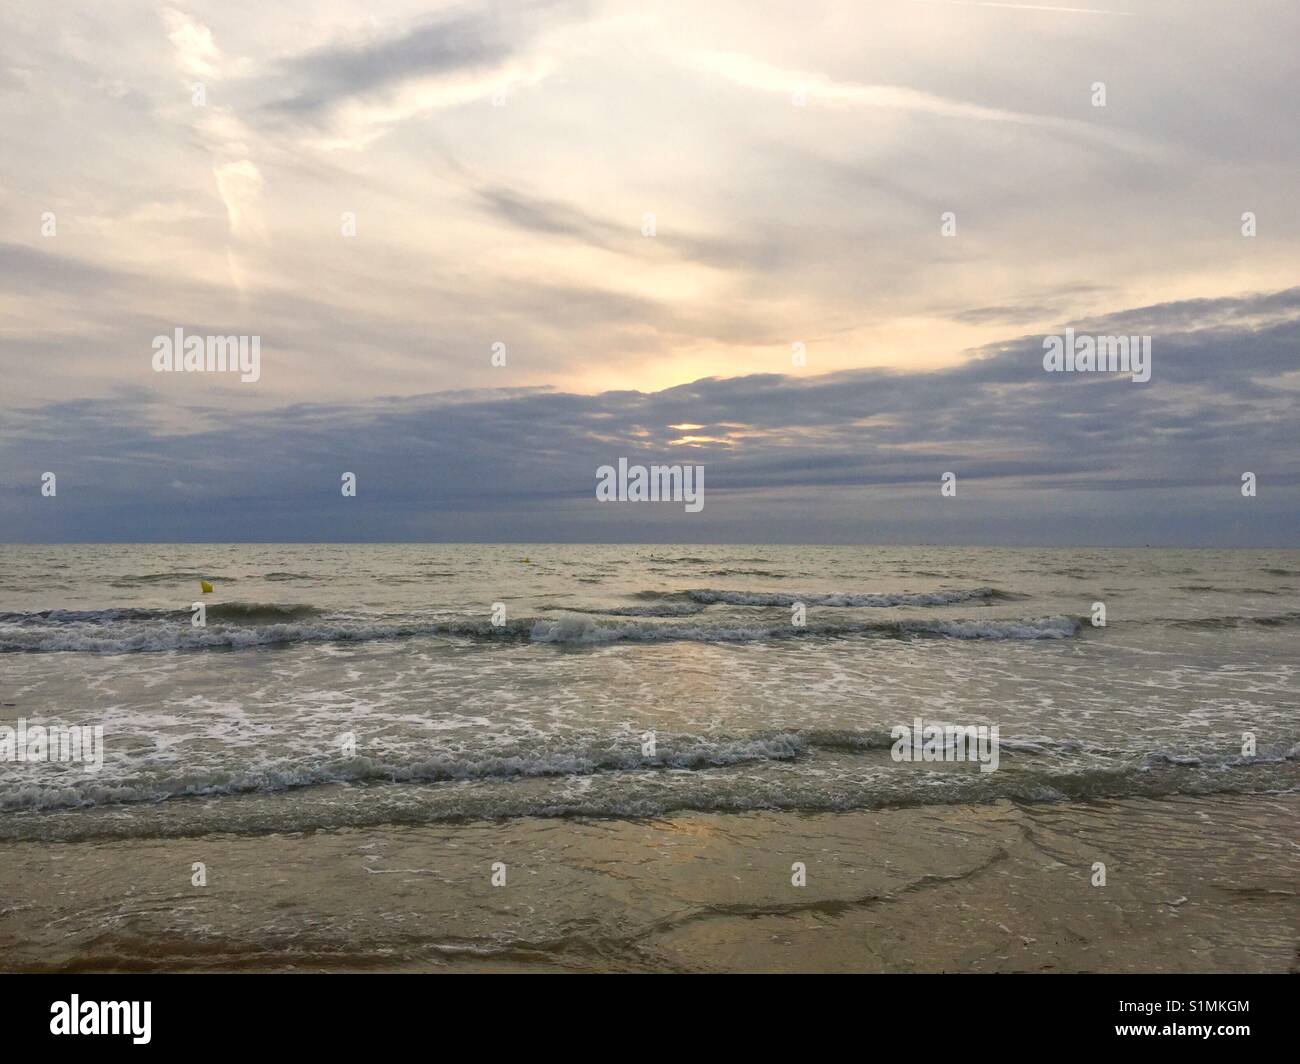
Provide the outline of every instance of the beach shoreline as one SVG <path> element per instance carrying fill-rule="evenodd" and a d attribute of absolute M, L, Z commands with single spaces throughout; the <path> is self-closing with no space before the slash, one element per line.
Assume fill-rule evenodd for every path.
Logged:
<path fill-rule="evenodd" d="M 1010 802 L 805 814 L 791 812 L 689 813 L 648 820 L 542 819 L 343 828 L 307 833 L 0 843 L 0 968 L 6 971 L 855 972 L 1295 972 L 1300 931 L 1300 853 L 1286 825 L 1300 822 L 1300 795 L 1287 793 L 1029 804 Z"/>

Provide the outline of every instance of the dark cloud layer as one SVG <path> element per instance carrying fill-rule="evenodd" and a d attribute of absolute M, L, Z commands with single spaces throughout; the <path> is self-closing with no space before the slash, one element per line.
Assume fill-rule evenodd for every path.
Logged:
<path fill-rule="evenodd" d="M 482 390 L 244 412 L 217 402 L 190 408 L 190 431 L 153 429 L 159 398 L 140 393 L 12 411 L 0 432 L 0 540 L 457 540 L 918 542 L 1300 546 L 1300 288 L 1248 298 L 1143 307 L 1075 328 L 1153 335 L 1151 382 L 1138 384 L 1115 374 L 1045 374 L 1040 335 L 999 344 L 956 368 L 927 373 L 862 370 L 802 378 L 771 374 L 705 379 L 656 392 L 614 391 L 588 396 L 537 388 Z M 595 469 L 622 456 L 642 462 L 697 462 L 706 466 L 706 505 L 699 515 L 670 504 L 600 504 L 594 497 Z M 40 475 L 48 469 L 59 477 L 57 498 L 40 497 Z M 358 498 L 342 498 L 338 485 L 345 470 L 358 475 Z M 957 497 L 940 498 L 940 477 L 947 470 L 958 474 Z M 1258 476 L 1258 497 L 1241 496 L 1241 473 Z"/>

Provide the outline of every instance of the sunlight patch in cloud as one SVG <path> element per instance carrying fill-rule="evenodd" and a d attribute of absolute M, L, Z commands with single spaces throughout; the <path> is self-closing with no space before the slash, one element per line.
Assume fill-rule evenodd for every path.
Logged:
<path fill-rule="evenodd" d="M 168 37 L 173 47 L 176 64 L 183 73 L 201 78 L 219 78 L 222 74 L 223 57 L 208 27 L 172 7 L 162 8 L 161 15 L 168 29 Z"/>

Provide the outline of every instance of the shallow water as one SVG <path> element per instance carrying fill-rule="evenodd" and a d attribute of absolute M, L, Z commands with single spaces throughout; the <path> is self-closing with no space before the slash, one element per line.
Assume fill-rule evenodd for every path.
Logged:
<path fill-rule="evenodd" d="M 186 836 L 526 816 L 640 817 L 680 811 L 843 810 L 910 805 L 1283 791 L 1300 785 L 1300 704 L 1295 647 L 1300 625 L 1300 551 L 1049 550 L 838 547 L 344 545 L 2 547 L 0 572 L 0 722 L 103 725 L 104 766 L 94 773 L 77 764 L 0 762 L 0 837 L 19 839 Z M 1002 744 L 997 772 L 964 763 L 898 763 L 890 758 L 891 727 L 923 722 L 998 725 Z M 207 627 L 191 625 L 193 602 L 207 605 Z M 1107 626 L 1090 624 L 1093 602 L 1105 602 Z M 791 623 L 796 602 L 806 605 L 806 624 Z M 1242 755 L 1247 731 L 1257 750 Z"/>
<path fill-rule="evenodd" d="M 832 813 L 682 813 L 654 820 L 542 818 L 346 828 L 295 834 L 219 834 L 183 839 L 135 838 L 74 843 L 0 842 L 0 968 L 23 971 L 820 971 L 1300 972 L 1300 856 L 1293 838 L 1300 796 L 1289 794 L 934 806 Z M 205 882 L 196 886 L 191 869 L 202 861 Z M 796 864 L 806 871 L 801 886 L 791 876 Z"/>

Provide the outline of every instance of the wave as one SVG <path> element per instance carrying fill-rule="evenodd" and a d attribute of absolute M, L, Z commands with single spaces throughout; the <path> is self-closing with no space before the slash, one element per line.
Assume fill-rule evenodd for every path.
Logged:
<path fill-rule="evenodd" d="M 224 575 L 192 571 L 169 571 L 165 572 L 123 576 L 108 582 L 108 586 L 126 588 L 162 583 L 193 582 L 204 580 L 214 583 L 236 583 L 236 578 Z"/>
<path fill-rule="evenodd" d="M 249 626 L 219 625 L 193 629 L 187 620 L 165 625 L 137 625 L 116 629 L 110 627 L 22 628 L 0 628 L 0 652 L 77 652 L 106 654 L 215 649 L 237 649 L 284 644 L 332 642 L 366 642 L 434 633 L 430 626 L 384 625 L 275 623 Z"/>
<path fill-rule="evenodd" d="M 893 742 L 887 731 L 790 730 L 746 736 L 664 736 L 653 755 L 643 756 L 639 742 L 628 736 L 565 749 L 503 753 L 436 751 L 426 756 L 387 756 L 288 760 L 251 769 L 163 767 L 163 772 L 102 781 L 96 778 L 0 785 L 0 810 L 19 815 L 0 817 L 0 838 L 187 835 L 221 831 L 260 833 L 351 825 L 524 817 L 645 817 L 685 810 L 740 812 L 770 809 L 817 811 L 916 805 L 977 804 L 1006 799 L 1029 802 L 1208 793 L 1269 793 L 1300 788 L 1300 743 L 1285 751 L 1250 758 L 1182 751 L 1096 751 L 1080 740 L 1002 739 L 1000 770 L 986 773 L 969 763 L 894 763 L 885 751 Z M 310 789 L 322 785 L 366 788 L 352 797 L 332 790 L 322 802 Z M 250 805 L 240 799 L 293 792 L 296 800 Z M 139 807 L 168 800 L 166 817 Z M 103 809 L 106 816 L 90 818 L 86 814 Z"/>
<path fill-rule="evenodd" d="M 741 626 L 661 624 L 603 624 L 583 614 L 556 619 L 544 619 L 534 622 L 530 635 L 531 641 L 549 643 L 594 644 L 628 641 L 754 642 L 774 639 L 863 635 L 930 636 L 969 639 L 1059 639 L 1075 635 L 1082 626 L 1079 619 L 1060 616 L 1034 619 L 990 621 L 960 620 L 943 621 L 909 620 L 831 624 L 810 624 L 798 627 L 789 624 Z"/>
<path fill-rule="evenodd" d="M 43 810 L 162 801 L 177 798 L 276 792 L 326 784 L 382 782 L 387 783 L 428 783 L 594 775 L 600 773 L 663 769 L 686 771 L 732 766 L 748 762 L 792 760 L 808 750 L 808 741 L 795 732 L 780 732 L 748 738 L 710 740 L 692 736 L 661 742 L 653 755 L 642 755 L 639 745 L 605 746 L 540 753 L 492 755 L 437 753 L 426 758 L 398 761 L 360 756 L 327 760 L 314 765 L 279 765 L 236 774 L 224 769 L 195 770 L 153 779 L 128 779 L 102 783 L 90 777 L 74 786 L 32 783 L 0 789 L 0 811 Z"/>
<path fill-rule="evenodd" d="M 0 615 L 0 652 L 67 652 L 120 653 L 228 648 L 237 649 L 280 644 L 334 642 L 364 642 L 419 637 L 446 637 L 491 642 L 511 641 L 586 646 L 625 642 L 685 641 L 707 643 L 756 642 L 789 638 L 874 636 L 1025 640 L 1069 638 L 1080 630 L 1080 619 L 1062 616 L 1006 620 L 902 620 L 795 625 L 781 624 L 729 625 L 629 619 L 622 621 L 576 613 L 554 618 L 522 618 L 499 626 L 485 620 L 460 619 L 400 622 L 319 615 L 314 607 L 286 607 L 233 603 L 213 605 L 208 616 L 217 620 L 202 629 L 191 626 L 188 611 L 51 611 L 46 614 Z"/>
<path fill-rule="evenodd" d="M 797 594 L 786 593 L 705 589 L 689 589 L 683 593 L 693 601 L 705 604 L 788 607 L 800 602 L 809 606 L 854 607 L 937 606 L 977 600 L 1006 599 L 1015 598 L 1014 594 L 990 587 L 967 590 L 941 591 L 922 593 L 868 594 L 842 592 Z"/>
<path fill-rule="evenodd" d="M 650 617 L 672 617 L 691 616 L 703 612 L 706 607 L 702 604 L 675 602 L 663 602 L 657 604 L 642 606 L 602 608 L 585 608 L 583 612 L 607 616 Z M 571 610 L 572 607 L 555 606 L 544 608 L 560 610 Z"/>
<path fill-rule="evenodd" d="M 1274 628 L 1300 625 L 1300 610 L 1277 614 L 1241 615 L 1216 616 L 1188 619 L 1177 619 L 1167 622 L 1173 627 L 1192 629 L 1221 630 L 1256 626 Z"/>
<path fill-rule="evenodd" d="M 776 572 L 768 570 L 758 569 L 729 568 L 710 570 L 707 575 L 723 577 L 736 576 L 754 576 L 773 579 L 786 579 L 795 574 L 784 572 Z"/>
<path fill-rule="evenodd" d="M 0 612 L 0 624 L 26 625 L 43 624 L 97 624 L 104 625 L 122 622 L 172 621 L 189 623 L 193 612 L 187 609 L 169 610 L 142 608 L 119 607 L 97 610 L 52 610 L 28 612 Z M 323 610 L 307 604 L 281 604 L 233 601 L 204 604 L 207 619 L 227 620 L 253 624 L 260 623 L 273 623 L 323 615 Z"/>

